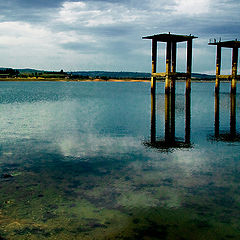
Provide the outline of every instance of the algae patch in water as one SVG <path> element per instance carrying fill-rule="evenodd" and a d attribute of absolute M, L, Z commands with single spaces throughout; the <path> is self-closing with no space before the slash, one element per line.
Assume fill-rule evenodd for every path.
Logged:
<path fill-rule="evenodd" d="M 59 162 L 55 161 L 47 164 L 29 164 L 22 168 L 8 166 L 7 170 L 10 174 L 14 172 L 20 173 L 8 178 L 2 178 L 0 182 L 0 236 L 4 239 L 11 240 L 34 239 L 92 239 L 195 239 L 240 239 L 237 218 L 233 216 L 236 212 L 236 202 L 227 203 L 226 196 L 222 193 L 230 191 L 225 182 L 216 181 L 215 176 L 206 176 L 198 186 L 195 179 L 188 181 L 189 175 L 177 182 L 180 173 L 173 171 L 170 179 L 165 172 L 164 164 L 159 168 L 149 167 L 149 163 L 141 163 L 136 175 L 136 164 L 116 163 L 116 169 L 111 162 L 103 168 L 103 163 Z M 214 192 L 213 196 L 208 194 Z M 235 192 L 235 197 L 239 196 Z M 213 183 L 208 185 L 209 181 Z"/>

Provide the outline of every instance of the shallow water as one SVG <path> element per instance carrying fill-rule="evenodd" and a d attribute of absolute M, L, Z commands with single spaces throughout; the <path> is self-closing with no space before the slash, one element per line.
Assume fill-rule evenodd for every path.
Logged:
<path fill-rule="evenodd" d="M 240 239 L 240 226 L 239 222 L 240 206 L 240 180 L 239 125 L 240 103 L 236 94 L 236 127 L 230 119 L 231 99 L 228 83 L 222 83 L 219 98 L 219 134 L 216 130 L 214 83 L 192 83 L 190 114 L 190 125 L 186 126 L 184 83 L 178 83 L 176 88 L 175 111 L 175 138 L 166 144 L 165 127 L 166 123 L 164 87 L 163 83 L 158 83 L 156 98 L 156 137 L 152 137 L 150 83 L 60 82 L 1 82 L 0 87 L 0 219 L 0 239 L 150 239 Z M 190 128 L 190 142 L 186 144 L 186 127 Z"/>

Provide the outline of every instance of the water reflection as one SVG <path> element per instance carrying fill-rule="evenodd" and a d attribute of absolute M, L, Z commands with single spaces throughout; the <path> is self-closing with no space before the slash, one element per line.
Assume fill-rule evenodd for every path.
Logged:
<path fill-rule="evenodd" d="M 215 93 L 215 129 L 214 136 L 209 138 L 212 140 L 217 141 L 231 142 L 235 142 L 240 141 L 240 136 L 238 133 L 237 135 L 236 126 L 236 94 L 231 93 L 230 96 L 230 131 L 228 132 L 220 133 L 220 98 L 219 93 Z"/>
<path fill-rule="evenodd" d="M 206 140 L 206 133 L 213 122 L 207 117 L 213 115 L 213 110 L 202 102 L 213 103 L 209 87 L 198 83 L 197 90 L 192 92 L 193 104 L 190 109 L 190 95 L 186 95 L 186 104 L 178 100 L 178 95 L 165 95 L 165 122 L 161 125 L 166 125 L 161 141 L 157 137 L 157 106 L 156 96 L 152 95 L 151 122 L 151 136 L 148 147 L 156 148 L 163 152 L 149 151 L 139 144 L 141 138 L 150 134 L 143 130 L 147 122 L 145 109 L 148 86 L 137 89 L 135 85 L 130 87 L 124 83 L 115 86 L 114 94 L 109 94 L 109 88 L 100 83 L 94 92 L 91 83 L 77 86 L 74 84 L 69 94 L 71 97 L 65 100 L 52 101 L 46 102 L 41 101 L 1 104 L 1 124 L 0 199 L 1 208 L 0 215 L 0 239 L 20 240 L 25 239 L 135 239 L 240 239 L 239 226 L 239 173 L 240 169 L 239 158 L 239 146 L 224 145 L 222 151 L 216 151 L 217 143 L 209 144 Z M 184 139 L 184 132 L 180 135 L 178 127 L 178 117 L 181 116 L 185 104 L 185 139 L 181 141 L 175 137 L 181 135 Z M 196 146 L 190 151 L 179 149 L 168 154 L 163 153 L 177 148 L 190 146 L 193 132 L 199 133 L 202 125 L 203 129 L 194 142 Z M 93 94 L 82 98 L 88 88 Z M 42 87 L 46 95 L 52 93 L 48 88 Z M 194 123 L 190 128 L 191 112 L 194 117 Z M 127 126 L 128 131 L 122 131 L 121 126 Z M 23 91 L 26 83 L 18 87 Z M 102 98 L 97 98 L 100 91 Z M 33 86 L 33 97 L 36 90 Z M 76 99 L 72 96 L 82 96 Z M 67 86 L 65 92 L 70 91 Z M 60 90 L 57 85 L 56 92 Z M 44 95 L 41 99 L 48 98 Z M 203 123 L 204 118 L 207 124 Z M 223 123 L 227 120 L 223 118 Z"/>
<path fill-rule="evenodd" d="M 186 92 L 185 97 L 185 136 L 184 140 L 181 140 L 175 136 L 175 100 L 176 96 L 174 87 L 170 93 L 165 93 L 165 134 L 164 139 L 159 139 L 156 135 L 156 97 L 154 93 L 151 94 L 151 140 L 144 143 L 144 145 L 148 147 L 155 148 L 162 151 L 169 151 L 175 148 L 188 148 L 192 147 L 190 134 L 191 132 L 191 96 L 190 92 Z"/>

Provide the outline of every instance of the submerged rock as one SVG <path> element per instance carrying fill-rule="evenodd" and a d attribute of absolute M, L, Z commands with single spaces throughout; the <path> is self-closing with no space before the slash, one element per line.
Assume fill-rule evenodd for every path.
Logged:
<path fill-rule="evenodd" d="M 12 178 L 13 176 L 11 174 L 5 173 L 1 175 L 1 178 L 7 179 L 8 178 Z"/>

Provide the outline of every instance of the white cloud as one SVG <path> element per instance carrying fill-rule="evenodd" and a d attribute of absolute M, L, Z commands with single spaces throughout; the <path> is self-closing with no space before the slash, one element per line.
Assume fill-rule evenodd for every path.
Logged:
<path fill-rule="evenodd" d="M 116 153 L 121 154 L 128 154 L 135 151 L 137 152 L 141 146 L 139 146 L 139 142 L 133 137 L 120 137 L 104 136 L 95 134 L 87 133 L 88 134 L 83 134 L 76 136 L 68 136 L 60 137 L 56 141 L 61 152 L 64 156 L 81 157 L 93 157 L 100 156 L 103 154 L 109 156 L 115 156 Z"/>
<path fill-rule="evenodd" d="M 46 30 L 46 28 L 38 26 L 37 28 L 28 23 L 18 22 L 3 22 L 1 23 L 0 24 L 0 32 L 4 33 L 6 34 L 0 36 L 0 44 L 3 45 L 17 46 L 26 44 L 29 48 L 29 44 L 32 45 L 36 45 L 40 43 L 44 39 L 49 39 L 49 31 Z M 34 37 L 35 41 L 31 41 Z"/>
<path fill-rule="evenodd" d="M 210 1 L 208 0 L 197 0 L 199 1 L 191 0 L 174 0 L 176 1 L 176 5 L 174 9 L 174 12 L 175 10 L 177 14 L 186 15 L 196 15 L 208 13 L 210 9 Z"/>
<path fill-rule="evenodd" d="M 139 15 L 130 9 L 129 9 L 124 5 L 117 5 L 112 3 L 100 2 L 100 4 L 91 2 L 64 2 L 59 12 L 59 16 L 58 20 L 59 20 L 65 23 L 70 24 L 78 23 L 82 26 L 94 27 L 104 25 L 111 25 L 115 24 L 128 23 L 136 21 Z"/>

